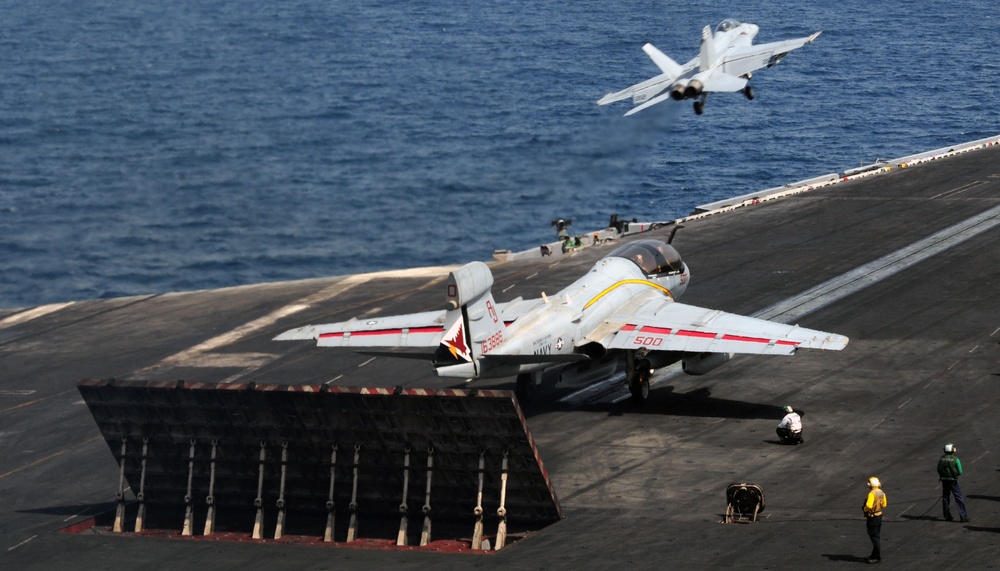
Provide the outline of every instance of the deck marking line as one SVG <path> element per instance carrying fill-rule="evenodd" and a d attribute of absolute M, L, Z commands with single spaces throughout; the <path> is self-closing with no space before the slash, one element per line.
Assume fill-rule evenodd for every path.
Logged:
<path fill-rule="evenodd" d="M 854 269 L 789 299 L 757 312 L 752 316 L 790 324 L 806 314 L 822 308 L 887 278 L 935 255 L 991 229 L 1000 224 L 1000 206 L 996 206 L 894 252 Z"/>

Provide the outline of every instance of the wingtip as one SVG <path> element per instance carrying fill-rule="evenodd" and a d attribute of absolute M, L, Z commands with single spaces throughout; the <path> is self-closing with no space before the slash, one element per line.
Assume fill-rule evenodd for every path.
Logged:
<path fill-rule="evenodd" d="M 849 342 L 849 338 L 842 335 L 837 335 L 835 334 L 830 336 L 827 342 L 827 348 L 833 350 L 843 350 L 847 346 Z"/>
<path fill-rule="evenodd" d="M 311 326 L 307 326 L 286 331 L 273 338 L 274 341 L 308 340 L 315 339 L 316 336 L 315 331 L 315 327 Z"/>
<path fill-rule="evenodd" d="M 807 43 L 811 43 L 817 39 L 822 33 L 822 29 L 809 36 Z"/>

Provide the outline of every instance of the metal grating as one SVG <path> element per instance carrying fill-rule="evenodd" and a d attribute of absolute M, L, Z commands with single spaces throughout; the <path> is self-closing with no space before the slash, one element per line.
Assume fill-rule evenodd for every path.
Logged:
<path fill-rule="evenodd" d="M 404 484 L 404 459 L 410 450 L 406 508 L 412 519 L 423 518 L 429 450 L 434 452 L 430 504 L 435 530 L 451 530 L 458 537 L 471 535 L 478 492 L 480 455 L 484 460 L 482 505 L 486 520 L 498 521 L 504 453 L 508 461 L 505 503 L 507 523 L 516 531 L 534 531 L 564 517 L 521 410 L 510 391 L 385 389 L 281 385 L 135 381 L 82 380 L 77 385 L 134 494 L 141 493 L 151 525 L 180 528 L 185 522 L 185 505 L 203 514 L 211 503 L 216 507 L 215 530 L 242 530 L 251 527 L 262 473 L 261 507 L 273 521 L 281 498 L 290 530 L 309 535 L 322 535 L 328 509 L 332 452 L 336 446 L 334 509 L 341 535 L 351 513 L 356 513 L 362 529 L 385 535 L 392 521 L 399 522 Z M 356 446 L 358 461 L 356 512 L 351 512 Z M 207 501 L 213 464 L 212 502 Z M 216 444 L 216 460 L 211 460 L 212 443 Z M 186 504 L 190 477 L 191 502 Z M 193 463 L 188 460 L 194 442 Z M 143 479 L 143 445 L 146 449 Z"/>

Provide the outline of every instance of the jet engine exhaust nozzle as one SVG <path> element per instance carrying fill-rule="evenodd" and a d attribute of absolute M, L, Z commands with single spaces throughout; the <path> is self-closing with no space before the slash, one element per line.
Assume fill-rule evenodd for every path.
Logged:
<path fill-rule="evenodd" d="M 682 100 L 685 97 L 684 93 L 685 89 L 685 85 L 678 83 L 671 88 L 670 95 L 673 100 L 678 101 Z"/>
<path fill-rule="evenodd" d="M 695 79 L 689 82 L 684 90 L 684 98 L 695 98 L 699 96 L 702 92 L 704 88 L 704 84 L 700 81 Z"/>

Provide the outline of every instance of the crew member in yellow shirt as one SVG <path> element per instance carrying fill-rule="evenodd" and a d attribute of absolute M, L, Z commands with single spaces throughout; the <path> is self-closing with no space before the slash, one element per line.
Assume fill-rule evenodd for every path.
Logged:
<path fill-rule="evenodd" d="M 887 501 L 886 494 L 882 491 L 880 482 L 877 477 L 873 476 L 868 479 L 868 485 L 870 489 L 863 507 L 863 511 L 866 517 L 866 522 L 867 532 L 873 545 L 873 549 L 871 554 L 867 560 L 868 564 L 875 564 L 881 562 L 880 539 L 880 535 L 883 509 L 887 506 Z"/>

